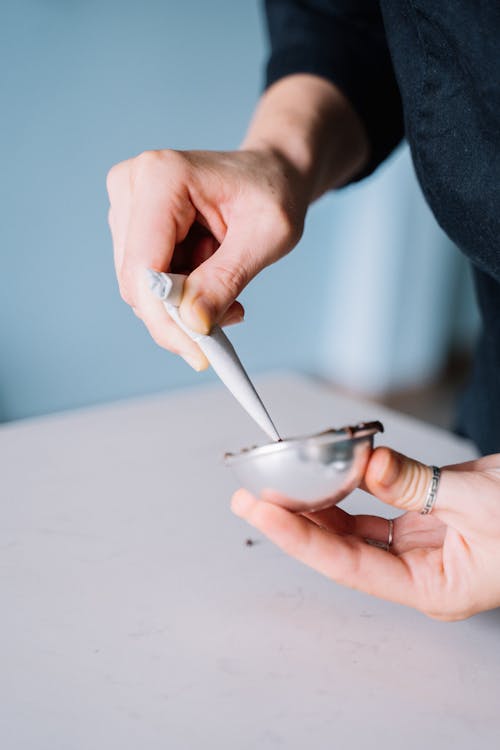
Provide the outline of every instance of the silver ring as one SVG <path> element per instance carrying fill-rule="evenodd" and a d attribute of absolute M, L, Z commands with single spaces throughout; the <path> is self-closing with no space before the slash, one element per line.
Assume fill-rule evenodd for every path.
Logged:
<path fill-rule="evenodd" d="M 387 519 L 389 524 L 388 529 L 388 537 L 387 542 L 383 542 L 378 540 L 367 538 L 364 539 L 365 543 L 370 545 L 384 550 L 385 551 L 389 551 L 391 546 L 393 542 L 393 537 L 394 523 L 393 519 Z"/>
<path fill-rule="evenodd" d="M 439 485 L 441 474 L 441 468 L 432 465 L 432 478 L 429 487 L 424 505 L 420 512 L 423 515 L 431 513 L 434 507 L 436 501 Z"/>
<path fill-rule="evenodd" d="M 389 526 L 388 531 L 388 539 L 386 547 L 388 551 L 389 550 L 393 542 L 393 537 L 394 523 L 393 519 L 388 519 Z"/>

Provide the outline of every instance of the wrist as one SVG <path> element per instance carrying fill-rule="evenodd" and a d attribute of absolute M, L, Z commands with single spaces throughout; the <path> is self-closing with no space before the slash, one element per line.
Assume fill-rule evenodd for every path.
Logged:
<path fill-rule="evenodd" d="M 269 88 L 261 99 L 241 148 L 266 153 L 281 159 L 299 180 L 310 202 L 328 190 L 343 185 L 359 173 L 368 159 L 369 151 L 368 141 L 363 125 L 342 92 L 329 81 L 309 74 L 295 74 L 282 79 Z"/>
<path fill-rule="evenodd" d="M 240 150 L 256 153 L 260 155 L 270 162 L 275 164 L 278 168 L 304 197 L 308 204 L 315 198 L 316 168 L 314 154 L 299 131 L 292 128 L 286 132 L 286 136 L 281 143 L 270 134 L 260 133 L 250 133 L 241 144 Z"/>

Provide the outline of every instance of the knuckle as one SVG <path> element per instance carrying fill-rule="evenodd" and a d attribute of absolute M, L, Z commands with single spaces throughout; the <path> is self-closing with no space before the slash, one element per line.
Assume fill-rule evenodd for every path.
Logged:
<path fill-rule="evenodd" d="M 147 170 L 156 168 L 156 167 L 161 160 L 161 152 L 157 150 L 148 150 L 140 153 L 135 159 L 136 170 L 140 171 L 143 170 Z"/>
<path fill-rule="evenodd" d="M 166 331 L 155 331 L 153 338 L 159 346 L 167 350 L 175 355 L 182 356 L 183 352 L 182 347 L 176 337 L 168 334 Z"/>
<path fill-rule="evenodd" d="M 158 152 L 152 151 L 144 151 L 134 158 L 132 169 L 132 181 L 135 188 L 136 183 L 142 181 L 146 182 L 150 179 L 152 174 L 155 173 L 158 167 Z"/>
<path fill-rule="evenodd" d="M 184 356 L 189 349 L 191 342 L 185 340 L 186 336 L 177 325 L 170 319 L 159 321 L 151 317 L 147 317 L 144 322 L 151 336 L 157 345 L 175 355 Z"/>
<path fill-rule="evenodd" d="M 184 163 L 184 159 L 180 153 L 171 149 L 166 149 L 162 150 L 150 150 L 140 153 L 135 159 L 135 175 L 140 177 L 144 175 L 149 176 L 159 171 L 178 172 Z"/>
<path fill-rule="evenodd" d="M 158 330 L 150 326 L 148 326 L 149 333 L 154 342 L 160 347 L 168 350 L 174 354 L 178 354 L 179 353 L 176 347 L 165 341 L 165 336 L 161 334 Z"/>
<path fill-rule="evenodd" d="M 214 275 L 220 285 L 228 297 L 234 300 L 244 287 L 248 281 L 248 276 L 245 268 L 242 264 L 231 266 L 219 263 L 214 269 Z"/>
<path fill-rule="evenodd" d="M 133 286 L 131 282 L 131 279 L 126 269 L 122 268 L 118 275 L 118 283 L 120 295 L 124 302 L 133 307 L 135 306 L 135 299 L 133 291 Z"/>
<path fill-rule="evenodd" d="M 361 580 L 363 575 L 362 564 L 362 560 L 358 552 L 355 541 L 345 537 L 344 541 L 350 547 L 349 552 L 343 555 L 342 564 L 338 564 L 338 569 L 332 579 L 345 586 L 351 587 L 355 586 L 357 581 Z"/>
<path fill-rule="evenodd" d="M 129 287 L 125 281 L 119 280 L 119 289 L 120 295 L 123 301 L 129 305 L 133 307 L 134 305 L 134 301 L 132 293 Z"/>
<path fill-rule="evenodd" d="M 110 198 L 114 195 L 117 186 L 120 179 L 120 175 L 119 164 L 112 166 L 109 170 L 106 176 L 106 186 L 108 194 Z"/>

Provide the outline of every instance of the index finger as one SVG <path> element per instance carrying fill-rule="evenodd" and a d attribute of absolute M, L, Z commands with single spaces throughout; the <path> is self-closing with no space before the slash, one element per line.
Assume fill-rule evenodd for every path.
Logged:
<path fill-rule="evenodd" d="M 122 266 L 119 270 L 120 289 L 129 303 L 138 307 L 139 280 L 148 267 L 162 272 L 168 269 L 176 244 L 184 239 L 197 214 L 187 195 L 183 198 L 175 193 L 174 187 L 166 181 L 164 169 L 159 164 L 146 169 L 139 164 L 136 169 L 124 250 Z"/>
<path fill-rule="evenodd" d="M 122 296 L 135 310 L 159 345 L 180 354 L 197 370 L 204 369 L 209 365 L 198 346 L 178 327 L 172 322 L 163 306 L 151 293 L 146 276 L 146 269 L 151 268 L 160 271 L 167 271 L 176 245 L 185 238 L 196 215 L 196 211 L 183 187 L 179 175 L 175 175 L 175 169 L 157 153 L 146 153 L 134 159 L 132 183 L 133 187 L 129 207 L 129 217 L 121 266 L 117 272 Z"/>
<path fill-rule="evenodd" d="M 418 594 L 411 570 L 402 558 L 397 557 L 388 552 L 371 546 L 353 536 L 338 535 L 322 528 L 305 518 L 276 505 L 258 500 L 245 490 L 240 490 L 233 496 L 232 510 L 262 532 L 286 553 L 340 584 L 385 599 L 414 607 L 418 605 Z"/>

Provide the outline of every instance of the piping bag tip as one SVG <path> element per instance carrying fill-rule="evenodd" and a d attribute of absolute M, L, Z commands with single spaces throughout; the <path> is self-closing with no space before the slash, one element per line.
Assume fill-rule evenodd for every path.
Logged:
<path fill-rule="evenodd" d="M 170 274 L 158 272 L 152 269 L 147 269 L 147 276 L 152 292 L 163 301 L 168 313 L 179 326 L 191 339 L 197 343 L 218 376 L 241 405 L 271 439 L 276 442 L 282 440 L 254 386 L 243 366 L 231 343 L 219 326 L 214 326 L 210 333 L 205 334 L 197 332 L 187 326 L 180 318 L 178 309 L 183 295 L 184 284 L 186 276 L 179 274 Z"/>

